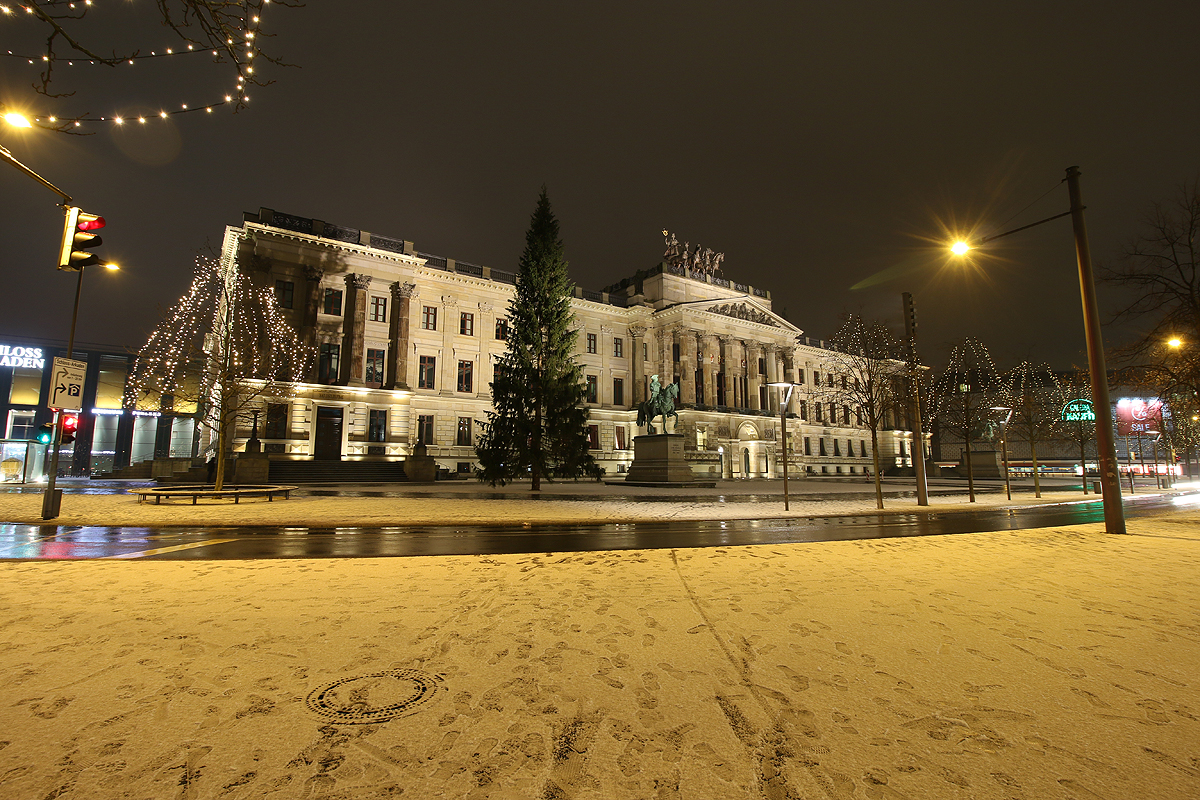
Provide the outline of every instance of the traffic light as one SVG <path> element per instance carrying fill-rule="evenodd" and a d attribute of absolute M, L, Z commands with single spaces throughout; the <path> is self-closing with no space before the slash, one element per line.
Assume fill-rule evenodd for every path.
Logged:
<path fill-rule="evenodd" d="M 105 227 L 105 221 L 103 217 L 85 212 L 78 207 L 68 206 L 66 210 L 66 217 L 58 265 L 58 269 L 76 271 L 88 266 L 100 263 L 99 257 L 88 250 L 102 244 L 102 238 L 95 231 Z"/>
<path fill-rule="evenodd" d="M 39 443 L 46 444 L 50 444 L 53 442 L 54 432 L 54 422 L 46 422 L 39 427 L 36 439 Z"/>
<path fill-rule="evenodd" d="M 60 441 L 61 444 L 68 444 L 74 441 L 78 429 L 79 421 L 78 415 L 64 415 L 62 422 L 62 435 Z"/>

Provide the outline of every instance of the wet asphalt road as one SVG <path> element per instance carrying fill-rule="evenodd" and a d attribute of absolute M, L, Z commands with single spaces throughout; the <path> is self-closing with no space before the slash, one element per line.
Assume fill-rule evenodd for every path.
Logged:
<path fill-rule="evenodd" d="M 169 528 L 0 524 L 0 560 L 154 559 L 159 560 L 203 560 L 301 558 L 362 558 L 443 555 L 542 553 L 796 543 L 938 535 L 1070 525 L 1103 521 L 1102 504 L 1098 501 L 1017 509 L 982 509 L 974 511 L 753 520 L 730 520 L 512 527 L 488 526 L 443 526 L 318 528 L 266 526 Z M 1150 497 L 1126 501 L 1127 518 L 1178 508 L 1181 502 L 1196 503 L 1200 495 L 1182 497 Z"/>

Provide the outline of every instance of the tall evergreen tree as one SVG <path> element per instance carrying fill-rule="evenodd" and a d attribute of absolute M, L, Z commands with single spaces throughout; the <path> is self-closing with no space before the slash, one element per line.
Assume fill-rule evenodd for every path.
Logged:
<path fill-rule="evenodd" d="M 507 349 L 503 359 L 497 363 L 492 387 L 493 407 L 476 448 L 480 462 L 479 479 L 495 484 L 530 475 L 532 491 L 540 490 L 541 480 L 552 476 L 575 477 L 596 469 L 588 450 L 587 417 L 580 369 L 573 356 L 577 332 L 572 328 L 571 287 L 558 224 L 544 186 L 526 235 L 526 245 L 519 262 L 513 299 L 509 303 Z"/>

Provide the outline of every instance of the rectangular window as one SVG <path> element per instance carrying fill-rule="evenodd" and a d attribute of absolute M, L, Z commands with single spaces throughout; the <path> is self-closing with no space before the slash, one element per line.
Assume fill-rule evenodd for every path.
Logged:
<path fill-rule="evenodd" d="M 34 439 L 37 427 L 34 425 L 35 415 L 34 411 L 10 411 L 8 429 L 6 438 L 24 440 Z"/>
<path fill-rule="evenodd" d="M 810 437 L 805 436 L 803 440 L 804 444 L 804 453 L 807 457 L 812 455 L 811 442 Z"/>
<path fill-rule="evenodd" d="M 370 409 L 369 412 L 367 437 L 369 442 L 382 442 L 386 441 L 387 418 L 387 411 L 384 409 Z"/>
<path fill-rule="evenodd" d="M 272 439 L 281 439 L 288 438 L 288 404 L 267 403 L 264 431 L 265 438 Z"/>
<path fill-rule="evenodd" d="M 766 362 L 765 358 L 758 358 L 758 373 L 761 377 L 766 375 Z"/>
<path fill-rule="evenodd" d="M 676 363 L 680 361 L 680 345 L 677 343 L 672 343 L 672 360 Z"/>
<path fill-rule="evenodd" d="M 129 370 L 129 363 L 126 358 L 117 356 L 102 356 L 98 379 L 95 402 L 95 406 L 101 408 L 119 409 L 123 407 L 123 394 Z M 184 401 L 176 400 L 174 411 L 184 411 Z"/>
<path fill-rule="evenodd" d="M 369 384 L 381 384 L 384 382 L 385 358 L 386 351 L 382 349 L 367 348 L 364 378 L 365 382 Z"/>
<path fill-rule="evenodd" d="M 376 322 L 386 322 L 386 318 L 387 298 L 372 296 L 370 299 L 369 320 Z"/>
<path fill-rule="evenodd" d="M 598 425 L 588 425 L 588 442 L 589 449 L 599 449 L 600 446 Z"/>
<path fill-rule="evenodd" d="M 342 312 L 342 300 L 343 294 L 342 290 L 327 288 L 324 291 L 322 311 L 326 314 L 340 316 Z"/>
<path fill-rule="evenodd" d="M 819 451 L 819 456 L 827 456 L 825 441 L 823 437 L 818 439 Z"/>
<path fill-rule="evenodd" d="M 643 354 L 642 358 L 644 362 L 649 360 L 648 355 L 648 343 L 643 341 Z"/>
<path fill-rule="evenodd" d="M 621 425 L 617 425 L 614 430 L 615 434 L 615 449 L 620 450 L 626 450 L 626 431 L 625 427 Z"/>
<path fill-rule="evenodd" d="M 495 340 L 506 340 L 508 337 L 508 320 L 501 318 L 496 320 L 495 331 Z"/>
<path fill-rule="evenodd" d="M 591 403 L 598 403 L 598 377 L 593 375 L 588 375 L 586 378 L 586 402 Z"/>
<path fill-rule="evenodd" d="M 593 354 L 597 353 L 597 336 L 593 333 L 586 333 L 586 353 Z"/>
<path fill-rule="evenodd" d="M 434 306 L 422 306 L 421 328 L 429 330 L 437 330 L 437 308 Z"/>
<path fill-rule="evenodd" d="M 864 458 L 868 457 L 867 440 L 860 440 L 860 456 Z"/>
<path fill-rule="evenodd" d="M 716 405 L 722 407 L 726 406 L 725 377 L 723 373 L 717 373 L 716 378 Z"/>
<path fill-rule="evenodd" d="M 474 317 L 473 313 L 462 312 L 460 316 L 460 335 L 469 336 L 474 336 Z"/>
<path fill-rule="evenodd" d="M 708 433 L 706 429 L 699 426 L 696 430 L 696 449 L 702 451 L 707 449 Z"/>
<path fill-rule="evenodd" d="M 469 360 L 461 360 L 458 362 L 457 383 L 457 391 L 467 393 L 473 392 L 473 362 Z"/>
<path fill-rule="evenodd" d="M 339 371 L 340 345 L 333 343 L 322 343 L 320 346 L 318 372 L 318 383 L 331 384 L 337 382 Z"/>
<path fill-rule="evenodd" d="M 856 423 L 859 427 L 863 425 L 863 415 L 861 407 L 856 410 Z"/>
<path fill-rule="evenodd" d="M 613 353 L 614 357 L 621 358 L 623 357 L 623 338 L 614 338 L 613 343 Z"/>
<path fill-rule="evenodd" d="M 421 444 L 430 445 L 434 444 L 434 415 L 419 415 L 417 429 L 417 443 Z"/>
<path fill-rule="evenodd" d="M 13 367 L 9 401 L 13 405 L 38 405 L 40 401 L 41 382 L 42 370 L 30 367 Z"/>
<path fill-rule="evenodd" d="M 847 376 L 843 375 L 841 378 L 841 387 L 844 391 L 848 388 L 848 383 Z"/>
<path fill-rule="evenodd" d="M 818 402 L 815 405 L 815 421 L 819 422 L 823 422 L 822 403 Z"/>
<path fill-rule="evenodd" d="M 468 417 L 459 417 L 458 421 L 456 441 L 456 445 L 461 446 L 469 446 L 473 443 L 471 442 L 472 428 L 472 418 Z"/>
<path fill-rule="evenodd" d="M 807 401 L 801 400 L 798 405 L 799 405 L 799 416 L 802 421 L 808 421 Z"/>
<path fill-rule="evenodd" d="M 624 405 L 623 388 L 623 378 L 613 378 L 613 404 L 619 406 Z"/>
<path fill-rule="evenodd" d="M 796 371 L 798 384 L 805 384 L 805 371 L 802 369 L 797 369 Z"/>
<path fill-rule="evenodd" d="M 847 443 L 847 456 L 853 457 L 854 453 L 853 440 L 848 438 Z"/>
<path fill-rule="evenodd" d="M 275 292 L 277 301 L 282 308 L 289 309 L 293 308 L 294 296 L 294 282 L 278 279 L 275 283 Z"/>
<path fill-rule="evenodd" d="M 814 386 L 820 386 L 820 372 L 816 370 L 813 370 L 813 382 Z"/>
<path fill-rule="evenodd" d="M 850 425 L 850 411 L 849 406 L 845 405 L 843 407 L 843 425 Z"/>
<path fill-rule="evenodd" d="M 827 373 L 827 385 L 832 388 L 835 384 L 834 383 L 834 377 L 832 373 Z"/>
<path fill-rule="evenodd" d="M 833 451 L 834 449 L 833 456 L 841 456 L 840 447 L 840 440 L 834 438 L 833 443 Z"/>
<path fill-rule="evenodd" d="M 430 356 L 419 356 L 418 388 L 423 389 L 435 389 L 436 357 Z"/>

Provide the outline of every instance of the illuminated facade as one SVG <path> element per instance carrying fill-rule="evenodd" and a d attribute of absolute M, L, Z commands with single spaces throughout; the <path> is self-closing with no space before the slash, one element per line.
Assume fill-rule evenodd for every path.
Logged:
<path fill-rule="evenodd" d="M 419 252 L 412 242 L 263 209 L 226 230 L 222 260 L 272 288 L 291 322 L 318 355 L 309 376 L 288 398 L 266 398 L 260 412 L 259 437 L 272 459 L 402 460 L 422 441 L 442 468 L 465 474 L 477 463 L 473 447 L 489 408 L 493 365 L 505 351 L 506 316 L 515 274 Z M 593 456 L 609 477 L 626 471 L 632 460 L 637 411 L 652 375 L 681 384 L 675 431 L 684 435 L 686 456 L 698 477 L 774 477 L 781 474 L 779 390 L 768 385 L 779 380 L 797 382 L 788 422 L 794 474 L 862 475 L 870 469 L 870 434 L 846 407 L 831 408 L 812 384 L 829 376 L 827 349 L 771 310 L 770 292 L 717 277 L 719 254 L 699 268 L 668 261 L 599 291 L 576 289 L 572 304 L 578 331 L 577 358 L 584 376 Z M 883 468 L 911 465 L 911 434 L 894 426 L 880 433 Z M 235 449 L 242 449 L 251 432 L 244 424 L 237 432 Z"/>

